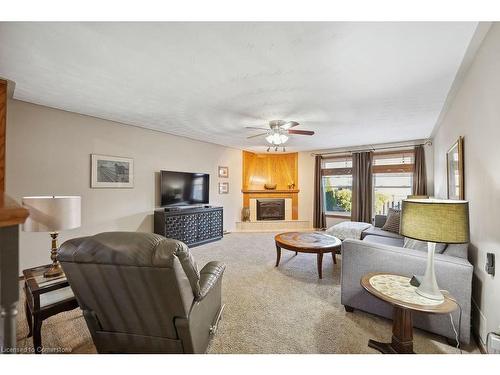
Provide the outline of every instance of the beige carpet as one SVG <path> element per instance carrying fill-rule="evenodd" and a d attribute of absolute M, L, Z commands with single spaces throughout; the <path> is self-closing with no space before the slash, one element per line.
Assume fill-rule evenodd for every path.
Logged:
<path fill-rule="evenodd" d="M 391 338 L 391 321 L 361 312 L 346 313 L 340 302 L 340 261 L 334 267 L 331 256 L 324 257 L 322 281 L 317 278 L 316 256 L 283 250 L 280 267 L 274 267 L 276 253 L 273 239 L 274 233 L 231 233 L 220 241 L 194 248 L 192 252 L 200 268 L 209 260 L 220 260 L 227 264 L 223 286 L 223 298 L 226 308 L 217 334 L 208 349 L 209 353 L 378 353 L 366 345 L 369 338 L 386 341 Z M 83 318 L 77 309 L 48 319 L 44 323 L 42 330 L 42 341 L 45 348 L 63 348 L 74 353 L 94 353 L 95 349 Z M 414 349 L 417 353 L 458 353 L 458 350 L 448 345 L 438 336 L 415 330 Z M 26 339 L 27 326 L 21 302 L 19 311 L 18 336 L 18 347 L 30 348 L 32 344 L 31 338 Z M 464 349 L 464 353 L 480 353 L 474 344 Z"/>

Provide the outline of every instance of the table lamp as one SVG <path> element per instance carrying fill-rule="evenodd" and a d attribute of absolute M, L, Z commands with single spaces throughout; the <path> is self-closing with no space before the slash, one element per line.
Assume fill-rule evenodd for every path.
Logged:
<path fill-rule="evenodd" d="M 81 223 L 81 196 L 33 196 L 31 197 L 23 197 L 22 202 L 25 208 L 29 209 L 29 216 L 23 225 L 23 231 L 30 232 L 49 232 L 52 239 L 51 258 L 52 264 L 48 270 L 44 273 L 44 277 L 56 277 L 63 274 L 62 268 L 57 260 L 57 252 L 58 248 L 57 243 L 58 231 L 67 230 L 80 227 Z"/>
<path fill-rule="evenodd" d="M 456 244 L 469 242 L 469 215 L 468 202 L 460 200 L 420 199 L 407 199 L 402 201 L 400 232 L 401 235 L 414 239 L 428 242 L 428 256 L 425 274 L 420 285 L 416 291 L 419 295 L 436 300 L 444 300 L 443 295 L 438 287 L 435 275 L 434 264 L 434 256 L 436 243 Z"/>

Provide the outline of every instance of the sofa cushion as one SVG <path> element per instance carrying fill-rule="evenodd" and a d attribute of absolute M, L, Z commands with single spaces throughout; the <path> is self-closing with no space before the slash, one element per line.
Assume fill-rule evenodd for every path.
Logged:
<path fill-rule="evenodd" d="M 426 241 L 422 241 L 409 238 L 405 237 L 404 239 L 404 243 L 403 247 L 406 248 L 426 252 L 428 251 L 428 244 Z M 442 254 L 445 250 L 447 246 L 447 244 L 441 243 L 436 243 L 435 253 Z"/>
<path fill-rule="evenodd" d="M 459 258 L 468 259 L 468 245 L 467 243 L 465 244 L 448 244 L 446 248 L 443 252 L 442 254 L 450 256 L 458 257 Z"/>
<path fill-rule="evenodd" d="M 362 238 L 363 240 L 366 236 L 371 235 L 385 237 L 401 239 L 403 239 L 403 237 L 399 234 L 383 230 L 382 228 L 375 227 L 371 227 L 362 232 Z"/>
<path fill-rule="evenodd" d="M 403 245 L 403 238 L 391 237 L 385 237 L 374 235 L 368 235 L 362 240 L 371 243 L 381 244 L 386 245 L 398 247 L 402 247 Z"/>
<path fill-rule="evenodd" d="M 383 230 L 399 234 L 400 224 L 400 214 L 401 212 L 402 211 L 390 208 L 389 209 L 386 221 L 383 227 L 382 228 Z"/>

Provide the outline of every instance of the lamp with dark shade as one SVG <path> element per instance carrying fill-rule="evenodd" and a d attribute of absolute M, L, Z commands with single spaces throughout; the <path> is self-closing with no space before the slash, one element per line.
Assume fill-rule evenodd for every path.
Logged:
<path fill-rule="evenodd" d="M 49 232 L 52 239 L 51 257 L 52 263 L 51 267 L 44 273 L 44 277 L 55 277 L 64 274 L 56 257 L 58 248 L 57 243 L 58 231 L 73 229 L 81 226 L 81 196 L 35 196 L 31 197 L 23 197 L 22 202 L 25 208 L 29 209 L 29 216 L 23 225 L 23 231 L 30 232 Z"/>
<path fill-rule="evenodd" d="M 436 243 L 457 244 L 469 242 L 469 209 L 467 201 L 457 200 L 423 199 L 407 199 L 402 202 L 400 234 L 406 237 L 422 241 L 428 241 L 428 254 L 426 270 L 421 283 L 416 292 L 424 297 L 437 300 L 443 300 L 444 298 L 437 284 L 434 267 L 434 256 Z"/>

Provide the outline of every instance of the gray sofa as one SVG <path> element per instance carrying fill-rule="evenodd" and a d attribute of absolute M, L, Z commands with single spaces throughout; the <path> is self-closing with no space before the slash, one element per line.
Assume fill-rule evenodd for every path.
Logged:
<path fill-rule="evenodd" d="M 392 318 L 392 306 L 384 302 L 365 291 L 359 283 L 363 275 L 370 272 L 391 272 L 410 276 L 424 274 L 427 257 L 426 249 L 418 250 L 403 248 L 404 238 L 397 234 L 385 231 L 381 229 L 385 221 L 383 216 L 378 216 L 375 221 L 375 226 L 364 232 L 361 240 L 346 239 L 342 245 L 341 300 L 347 311 L 357 309 L 388 318 Z M 470 324 L 471 294 L 473 267 L 467 259 L 467 245 L 449 245 L 435 254 L 435 271 L 439 287 L 450 292 L 456 298 L 462 309 L 462 316 L 460 328 L 460 339 L 462 343 L 470 343 Z M 455 334 L 448 315 L 435 315 L 423 313 L 414 313 L 414 323 L 415 327 L 441 335 L 455 341 Z M 455 327 L 459 327 L 459 309 L 452 314 Z"/>
<path fill-rule="evenodd" d="M 225 265 L 218 262 L 209 262 L 199 271 L 186 245 L 181 242 L 150 233 L 124 232 L 107 232 L 88 237 L 75 238 L 65 242 L 59 249 L 58 257 L 82 311 L 98 353 L 204 353 L 211 337 L 215 331 L 222 311 L 221 296 L 221 285 Z"/>

